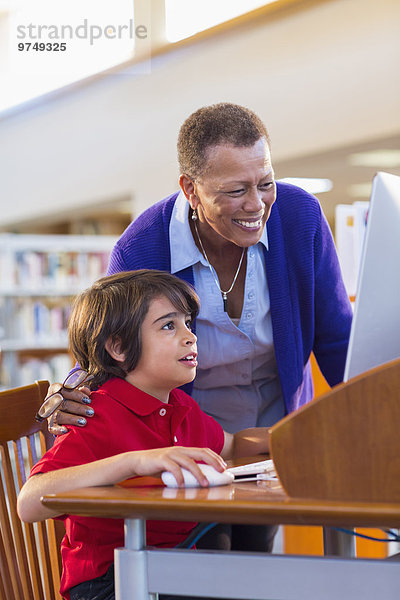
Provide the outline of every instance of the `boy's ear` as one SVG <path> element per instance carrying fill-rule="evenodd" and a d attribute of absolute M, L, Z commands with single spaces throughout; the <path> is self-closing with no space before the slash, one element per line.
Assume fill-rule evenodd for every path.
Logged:
<path fill-rule="evenodd" d="M 125 353 L 121 351 L 121 340 L 118 338 L 112 339 L 114 338 L 109 337 L 105 344 L 105 348 L 111 357 L 118 362 L 125 363 Z"/>

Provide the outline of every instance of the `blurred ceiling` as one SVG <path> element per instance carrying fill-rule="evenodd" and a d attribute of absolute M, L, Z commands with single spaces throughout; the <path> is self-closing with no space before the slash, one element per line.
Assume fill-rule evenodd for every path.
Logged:
<path fill-rule="evenodd" d="M 379 171 L 384 171 L 400 176 L 400 134 L 350 146 L 343 147 L 321 153 L 299 157 L 289 160 L 274 162 L 276 179 L 288 177 L 304 177 L 327 178 L 332 181 L 333 187 L 331 191 L 317 194 L 329 222 L 333 226 L 334 220 L 335 204 L 346 204 L 361 200 L 368 200 L 374 175 Z"/>
<path fill-rule="evenodd" d="M 361 200 L 368 200 L 374 175 L 379 171 L 385 171 L 400 176 L 400 134 L 393 136 L 310 155 L 282 161 L 274 161 L 275 177 L 279 179 L 290 177 L 331 179 L 333 186 L 331 191 L 317 194 L 332 229 L 334 231 L 335 208 L 336 204 L 349 204 Z M 68 212 L 59 211 L 55 214 L 49 214 L 46 218 L 30 219 L 15 226 L 12 231 L 20 232 L 43 233 L 54 232 L 56 227 L 60 228 L 59 233 L 67 233 L 73 226 L 73 232 L 78 231 L 76 227 L 90 227 L 93 220 L 93 207 L 82 206 L 80 210 L 75 208 L 73 212 L 73 220 Z M 115 198 L 96 204 L 96 221 L 108 222 L 108 227 L 115 223 L 111 232 L 118 235 L 127 226 L 131 217 L 132 203 L 129 199 Z M 9 229 L 0 227 L 0 231 Z"/>
<path fill-rule="evenodd" d="M 318 195 L 332 227 L 335 204 L 368 199 L 373 175 L 380 170 L 400 175 L 399 78 L 395 75 L 400 56 L 398 28 L 400 4 L 397 0 L 382 0 L 378 5 L 372 0 L 285 0 L 282 4 L 295 4 L 299 10 L 285 10 L 270 19 L 266 16 L 205 33 L 152 58 L 151 76 L 133 77 L 129 66 L 78 85 L 0 119 L 0 162 L 3 166 L 1 187 L 4 209 L 0 211 L 0 229 L 25 230 L 65 223 L 71 214 L 74 221 L 86 221 L 99 216 L 106 222 L 123 212 L 123 220 L 136 216 L 156 199 L 173 192 L 178 187 L 174 140 L 183 117 L 199 106 L 226 99 L 251 107 L 270 127 L 274 165 L 277 178 L 295 177 L 328 178 L 333 182 L 332 190 Z M 0 0 L 0 9 L 16 4 L 22 0 Z M 188 82 L 178 94 L 172 82 Z M 193 73 L 202 85 L 193 85 L 187 75 Z M 389 162 L 384 151 L 396 151 Z M 35 139 L 35 153 L 26 141 Z M 147 144 L 131 143 L 146 138 Z"/>

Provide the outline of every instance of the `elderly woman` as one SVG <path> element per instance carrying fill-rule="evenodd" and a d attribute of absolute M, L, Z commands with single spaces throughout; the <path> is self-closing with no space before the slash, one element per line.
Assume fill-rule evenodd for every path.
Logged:
<path fill-rule="evenodd" d="M 235 432 L 246 427 L 268 426 L 312 399 L 313 391 L 309 359 L 312 350 L 329 384 L 334 385 L 342 381 L 352 314 L 342 278 L 330 230 L 317 199 L 300 188 L 275 181 L 271 158 L 268 132 L 259 118 L 247 108 L 228 103 L 221 103 L 199 109 L 185 121 L 179 133 L 178 154 L 180 169 L 180 191 L 150 207 L 127 228 L 113 249 L 108 273 L 143 268 L 166 270 L 194 285 L 201 301 L 201 309 L 195 325 L 199 351 L 197 375 L 190 393 L 205 412 L 215 417 L 228 432 Z M 59 433 L 61 424 L 77 423 L 79 417 L 84 425 L 87 408 L 79 402 L 85 393 L 77 391 L 64 394 L 72 401 L 63 402 L 64 412 L 57 412 L 51 431 Z M 269 543 L 252 540 L 250 548 L 263 550 Z"/>

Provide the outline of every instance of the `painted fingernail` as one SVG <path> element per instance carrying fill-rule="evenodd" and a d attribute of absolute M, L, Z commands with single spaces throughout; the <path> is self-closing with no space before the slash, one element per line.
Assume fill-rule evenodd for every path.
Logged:
<path fill-rule="evenodd" d="M 94 412 L 93 408 L 88 408 L 87 410 L 86 408 L 85 414 L 88 416 L 93 416 Z"/>
<path fill-rule="evenodd" d="M 85 396 L 86 397 L 82 397 L 82 402 L 86 404 L 90 404 L 91 403 L 91 399 L 90 398 Z"/>
<path fill-rule="evenodd" d="M 79 425 L 86 425 L 87 422 L 85 418 L 81 417 L 80 417 L 77 422 L 78 422 Z"/>

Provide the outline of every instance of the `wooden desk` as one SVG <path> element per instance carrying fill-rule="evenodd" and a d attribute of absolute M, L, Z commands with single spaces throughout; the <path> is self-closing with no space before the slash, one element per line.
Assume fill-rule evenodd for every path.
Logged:
<path fill-rule="evenodd" d="M 258 600 L 376 600 L 381 597 L 387 600 L 398 599 L 400 583 L 400 563 L 395 561 L 371 560 L 338 557 L 352 555 L 353 538 L 327 529 L 325 544 L 325 557 L 284 556 L 252 553 L 174 550 L 145 550 L 145 519 L 262 524 L 297 524 L 335 526 L 377 526 L 400 527 L 400 504 L 328 502 L 288 498 L 278 482 L 259 482 L 236 483 L 228 486 L 206 489 L 173 489 L 160 486 L 126 487 L 119 486 L 86 488 L 44 497 L 43 503 L 50 508 L 72 514 L 125 519 L 125 548 L 115 550 L 116 600 L 142 600 L 155 599 L 157 592 L 175 594 Z"/>

